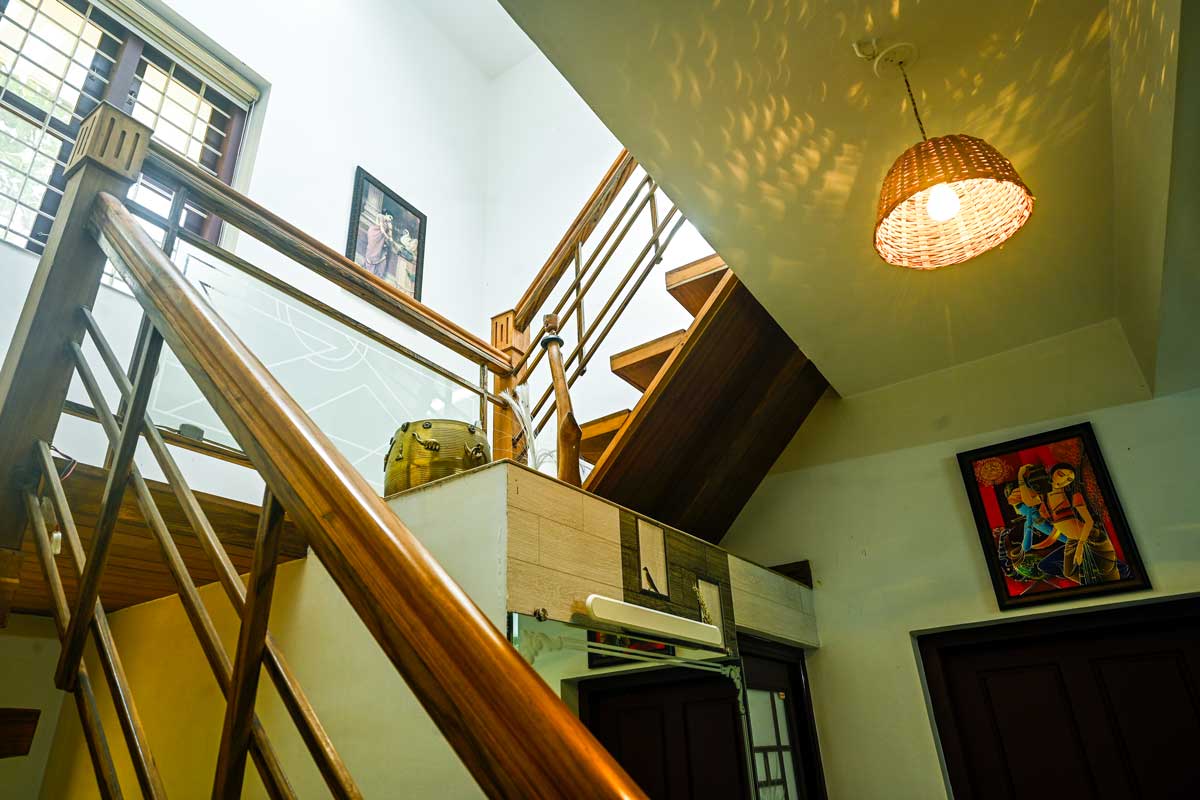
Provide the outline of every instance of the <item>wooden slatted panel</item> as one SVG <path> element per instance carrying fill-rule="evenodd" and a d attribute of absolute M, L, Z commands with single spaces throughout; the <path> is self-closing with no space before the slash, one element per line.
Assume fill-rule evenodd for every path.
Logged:
<path fill-rule="evenodd" d="M 159 551 L 130 492 L 122 504 L 106 568 L 101 581 L 100 595 L 107 610 L 111 611 L 177 593 L 177 589 Z M 250 570 L 259 508 L 254 505 L 197 492 L 203 507 L 240 574 Z M 193 533 L 172 491 L 165 484 L 148 480 L 156 502 L 197 585 L 204 585 L 217 580 L 217 574 Z M 95 466 L 79 465 L 63 485 L 85 545 L 89 544 L 104 484 L 104 471 Z M 28 556 L 22 562 L 19 585 L 13 600 L 13 611 L 49 616 L 52 612 L 51 601 L 39 568 L 32 541 L 27 539 L 23 546 Z M 306 549 L 304 539 L 289 521 L 285 529 L 280 561 L 304 557 Z M 59 564 L 65 590 L 72 603 L 76 600 L 76 580 L 67 561 Z"/>

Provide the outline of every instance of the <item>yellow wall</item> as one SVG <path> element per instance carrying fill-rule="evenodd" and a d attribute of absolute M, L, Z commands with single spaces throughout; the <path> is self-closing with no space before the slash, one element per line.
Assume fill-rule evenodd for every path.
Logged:
<path fill-rule="evenodd" d="M 973 389 L 942 376 L 943 397 L 905 387 L 883 391 L 860 408 L 830 413 L 809 436 L 825 442 L 823 456 L 806 463 L 793 451 L 794 469 L 777 468 L 759 488 L 721 545 L 768 565 L 811 558 L 815 583 L 814 599 L 823 645 L 808 660 L 825 775 L 832 800 L 875 798 L 926 800 L 946 795 L 935 737 L 927 710 L 911 633 L 930 628 L 1013 618 L 1024 612 L 998 612 L 955 456 L 961 451 L 1084 420 L 1091 420 L 1155 590 L 1091 600 L 1088 605 L 1200 590 L 1200 512 L 1193 503 L 1200 466 L 1200 390 L 1050 419 L 1036 413 L 986 432 L 956 433 L 959 418 L 972 416 Z M 1003 395 L 986 405 L 1018 409 L 1052 385 L 1056 373 L 1039 363 L 1036 368 L 1000 373 L 987 383 Z M 1094 364 L 1090 375 L 1072 375 L 1069 384 L 1079 408 L 1093 408 L 1109 392 L 1104 364 Z M 952 409 L 946 437 L 906 427 L 943 408 Z M 886 431 L 891 447 L 877 450 L 858 444 L 868 425 L 867 436 Z M 932 412 L 919 407 L 923 399 L 936 404 Z M 838 438 L 850 442 L 840 453 L 836 448 Z M 1085 603 L 1054 605 L 1051 611 Z"/>
<path fill-rule="evenodd" d="M 317 560 L 312 555 L 308 560 L 280 565 L 270 619 L 271 630 L 360 787 L 368 797 L 394 797 L 397 776 L 403 776 L 407 797 L 480 797 L 469 776 Z M 172 799 L 209 798 L 225 705 L 176 596 L 116 612 L 109 620 L 155 755 Z M 64 704 L 41 795 L 46 800 L 73 800 L 99 796 L 73 704 Z M 329 794 L 265 674 L 260 685 L 258 711 L 300 798 L 325 797 Z M 222 591 L 215 583 L 200 591 L 229 652 L 237 639 L 237 621 Z M 106 729 L 127 791 L 136 792 L 136 784 L 106 692 L 99 690 Z M 245 797 L 266 798 L 254 768 L 248 765 Z M 89 651 L 87 666 L 99 676 L 99 666 Z"/>
<path fill-rule="evenodd" d="M 14 614 L 10 616 L 6 627 L 0 630 L 0 707 L 37 708 L 41 713 L 30 753 L 24 757 L 0 759 L 0 794 L 6 797 L 19 798 L 36 796 L 54 736 L 60 705 L 74 710 L 74 703 L 54 687 L 53 675 L 59 652 L 59 645 L 54 623 L 48 618 Z"/>

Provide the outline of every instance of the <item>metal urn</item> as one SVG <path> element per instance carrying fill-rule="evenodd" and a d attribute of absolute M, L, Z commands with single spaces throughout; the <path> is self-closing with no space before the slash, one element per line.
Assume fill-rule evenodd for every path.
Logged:
<path fill-rule="evenodd" d="M 420 420 L 404 423 L 396 432 L 390 441 L 385 463 L 384 494 L 390 495 L 491 462 L 490 449 L 486 438 L 476 425 L 454 420 Z"/>

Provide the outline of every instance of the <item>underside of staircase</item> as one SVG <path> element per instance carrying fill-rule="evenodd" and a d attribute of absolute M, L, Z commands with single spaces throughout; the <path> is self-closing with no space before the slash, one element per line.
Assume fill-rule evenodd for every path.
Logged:
<path fill-rule="evenodd" d="M 695 317 L 690 327 L 611 357 L 612 370 L 644 393 L 636 406 L 583 424 L 582 458 L 595 465 L 584 484 L 586 490 L 716 543 L 720 540 L 827 387 L 826 380 L 716 254 L 667 273 L 667 290 Z"/>

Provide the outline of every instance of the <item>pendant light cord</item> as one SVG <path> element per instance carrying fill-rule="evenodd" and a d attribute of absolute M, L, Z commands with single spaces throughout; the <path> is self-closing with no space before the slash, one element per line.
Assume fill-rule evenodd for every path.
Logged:
<path fill-rule="evenodd" d="M 920 130 L 923 140 L 927 141 L 928 139 L 917 105 L 903 62 L 897 62 L 897 66 L 901 72 L 916 121 Z"/>

